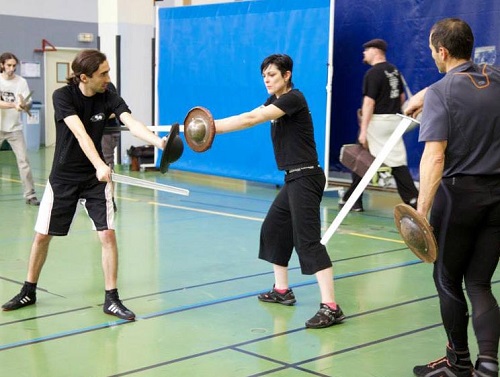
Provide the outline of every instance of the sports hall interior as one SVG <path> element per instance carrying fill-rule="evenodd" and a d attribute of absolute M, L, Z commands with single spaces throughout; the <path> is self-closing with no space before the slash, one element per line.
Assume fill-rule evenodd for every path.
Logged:
<path fill-rule="evenodd" d="M 274 281 L 272 267 L 257 257 L 260 227 L 283 179 L 273 160 L 268 124 L 242 136 L 217 135 L 210 151 L 196 154 L 185 145 L 184 155 L 163 174 L 158 171 L 158 153 L 133 170 L 121 163 L 126 149 L 143 144 L 123 130 L 117 153 L 116 173 L 189 190 L 189 197 L 116 183 L 116 230 L 119 252 L 118 286 L 121 299 L 138 317 L 132 323 L 104 314 L 100 243 L 84 210 L 77 212 L 69 236 L 54 238 L 39 282 L 36 306 L 0 313 L 0 372 L 2 376 L 36 377 L 187 376 L 222 377 L 259 376 L 288 377 L 309 376 L 362 377 L 412 376 L 412 367 L 444 354 L 446 342 L 430 265 L 419 260 L 404 244 L 394 224 L 393 207 L 401 202 L 392 182 L 386 185 L 373 178 L 364 194 L 364 212 L 350 212 L 326 244 L 333 265 L 336 298 L 347 317 L 343 323 L 324 329 L 306 329 L 303 323 L 317 311 L 320 298 L 315 276 L 302 275 L 295 253 L 289 265 L 290 284 L 298 300 L 293 307 L 259 302 L 256 295 L 269 290 Z M 480 0 L 475 4 L 462 0 L 449 4 L 412 0 L 394 2 L 369 0 L 360 5 L 344 0 L 258 0 L 254 1 L 136 0 L 26 0 L 3 7 L 0 17 L 1 50 L 14 52 L 22 62 L 17 74 L 26 73 L 34 101 L 40 106 L 35 119 L 24 118 L 28 153 L 39 198 L 43 193 L 51 168 L 54 151 L 50 85 L 46 78 L 49 64 L 63 63 L 80 49 L 99 48 L 109 57 L 112 79 L 137 118 L 149 125 L 166 125 L 181 121 L 190 106 L 206 106 L 217 116 L 252 109 L 267 99 L 258 68 L 263 56 L 273 49 L 290 49 L 298 58 L 293 77 L 299 89 L 305 87 L 311 94 L 315 126 L 328 183 L 321 206 L 321 229 L 324 234 L 339 213 L 339 196 L 350 184 L 350 173 L 339 161 L 340 146 L 356 141 L 356 111 L 360 104 L 362 75 L 368 67 L 362 63 L 362 42 L 379 37 L 389 41 L 388 59 L 401 66 L 413 93 L 439 79 L 427 46 L 428 28 L 441 17 L 462 17 L 470 23 L 477 36 L 475 59 L 498 59 L 500 5 L 493 0 Z M 0 152 L 0 301 L 5 302 L 17 293 L 24 281 L 38 208 L 26 205 L 14 154 L 4 143 Z M 418 166 L 422 150 L 417 129 L 405 134 L 410 169 L 418 186 Z M 253 65 L 225 66 L 244 53 L 250 54 Z M 170 66 L 200 73 L 183 84 L 186 76 L 169 72 Z M 493 277 L 493 292 L 500 296 L 500 271 Z M 225 32 L 224 41 L 207 34 L 206 30 Z M 197 49 L 186 56 L 187 41 Z M 471 356 L 478 352 L 471 340 Z M 61 61 L 49 60 L 60 52 Z M 320 46 L 311 53 L 306 46 Z M 196 70 L 207 65 L 211 71 Z"/>

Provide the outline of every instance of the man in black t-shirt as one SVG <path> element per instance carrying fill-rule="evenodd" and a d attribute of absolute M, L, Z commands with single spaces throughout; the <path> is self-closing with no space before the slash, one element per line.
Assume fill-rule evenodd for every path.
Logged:
<path fill-rule="evenodd" d="M 104 161 L 113 169 L 114 165 L 114 156 L 115 148 L 117 147 L 120 136 L 120 123 L 117 118 L 113 115 L 108 120 L 105 132 L 101 141 Z M 114 92 L 117 92 L 117 90 L 113 83 L 110 82 L 107 87 L 107 90 Z"/>
<path fill-rule="evenodd" d="M 118 146 L 121 135 L 120 128 L 120 123 L 117 118 L 113 114 L 108 120 L 104 134 L 101 141 L 104 162 L 105 161 L 112 170 L 114 169 L 115 151 L 116 147 Z M 107 87 L 107 90 L 114 92 L 118 92 L 116 88 L 112 82 L 110 82 Z M 117 211 L 117 207 L 113 196 L 113 207 L 115 212 Z"/>
<path fill-rule="evenodd" d="M 111 114 L 115 114 L 118 119 L 129 128 L 133 135 L 163 150 L 166 142 L 148 130 L 144 124 L 133 118 L 127 105 L 119 95 L 106 89 L 110 82 L 108 62 L 105 55 L 97 50 L 81 50 L 72 62 L 72 76 L 68 78 L 68 85 L 58 89 L 53 94 L 53 102 L 55 111 L 56 139 L 55 151 L 51 173 L 41 202 L 35 229 L 35 235 L 31 250 L 27 277 L 20 293 L 2 306 L 3 310 L 15 310 L 35 303 L 37 282 L 48 253 L 49 245 L 54 236 L 67 236 L 78 204 L 83 204 L 97 232 L 102 245 L 102 262 L 105 284 L 105 300 L 103 308 L 104 312 L 126 320 L 135 320 L 135 314 L 124 306 L 119 298 L 117 288 L 117 272 L 118 258 L 117 243 L 114 228 L 114 216 L 112 200 L 111 169 L 103 159 L 101 144 L 104 128 Z"/>
<path fill-rule="evenodd" d="M 386 60 L 387 43 L 381 39 L 374 39 L 364 44 L 364 62 L 372 66 L 364 75 L 363 86 L 363 100 L 361 112 L 360 127 L 358 142 L 374 156 L 378 155 L 391 135 L 401 119 L 396 114 L 401 112 L 401 106 L 405 99 L 401 75 L 397 68 Z M 416 207 L 418 192 L 408 168 L 406 150 L 402 137 L 384 160 L 385 165 L 390 167 L 396 183 L 399 195 L 406 204 Z M 361 180 L 359 176 L 353 173 L 353 182 L 350 188 L 339 202 L 340 207 L 345 203 Z M 363 211 L 362 195 L 353 206 L 354 211 Z"/>

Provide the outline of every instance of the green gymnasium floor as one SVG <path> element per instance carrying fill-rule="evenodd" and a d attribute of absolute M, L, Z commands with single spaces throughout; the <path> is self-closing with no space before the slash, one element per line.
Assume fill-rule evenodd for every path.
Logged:
<path fill-rule="evenodd" d="M 272 267 L 256 258 L 260 225 L 276 192 L 275 186 L 189 174 L 172 170 L 165 175 L 155 172 L 130 172 L 133 176 L 190 189 L 191 195 L 186 197 L 122 185 L 117 187 L 117 235 L 120 253 L 119 287 L 121 299 L 139 316 L 135 322 L 122 321 L 102 313 L 103 289 L 99 242 L 84 211 L 76 216 L 70 236 L 54 239 L 39 283 L 38 304 L 16 311 L 0 313 L 0 375 L 7 377 L 95 377 L 110 376 L 229 377 L 252 376 L 290 377 L 309 376 L 362 377 L 412 376 L 412 367 L 444 355 L 445 337 L 440 324 L 438 302 L 432 280 L 432 266 L 420 263 L 401 241 L 393 223 L 392 210 L 399 198 L 396 193 L 380 191 L 366 192 L 365 213 L 350 213 L 327 246 L 334 264 L 337 299 L 348 317 L 343 324 L 320 330 L 305 329 L 304 322 L 318 310 L 319 291 L 313 277 L 301 275 L 296 257 L 290 263 L 290 280 L 298 300 L 294 307 L 260 303 L 255 296 L 273 285 Z M 0 151 L 0 302 L 5 302 L 17 293 L 25 277 L 37 208 L 25 205 L 14 156 L 11 151 Z M 50 170 L 53 148 L 42 149 L 29 153 L 40 199 Z M 327 192 L 322 206 L 324 232 L 338 212 L 336 192 Z M 500 274 L 498 270 L 494 278 L 494 292 L 500 297 Z M 477 349 L 472 341 L 471 352 L 475 357 Z"/>

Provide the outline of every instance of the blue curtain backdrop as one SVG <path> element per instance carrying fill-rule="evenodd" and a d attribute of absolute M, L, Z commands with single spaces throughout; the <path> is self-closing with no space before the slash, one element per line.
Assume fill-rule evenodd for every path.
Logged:
<path fill-rule="evenodd" d="M 252 110 L 264 103 L 268 96 L 261 77 L 260 64 L 265 57 L 273 53 L 287 53 L 294 59 L 293 83 L 306 95 L 313 117 L 320 162 L 324 161 L 325 149 L 326 92 L 327 74 L 329 9 L 329 0 L 274 0 L 231 3 L 201 6 L 158 8 L 158 110 L 159 124 L 183 123 L 186 114 L 194 105 L 208 108 L 216 119 Z M 277 170 L 270 137 L 270 124 L 266 123 L 247 130 L 216 136 L 212 148 L 205 153 L 196 153 L 185 147 L 183 156 L 170 168 L 276 184 L 283 183 L 283 173 Z"/>
<path fill-rule="evenodd" d="M 464 0 L 444 1 L 422 0 L 365 0 L 361 2 L 354 2 L 347 0 L 335 0 L 334 42 L 334 71 L 332 101 L 332 113 L 330 147 L 330 170 L 344 170 L 338 159 L 341 145 L 354 142 L 357 138 L 357 130 L 356 109 L 360 107 L 362 98 L 361 92 L 363 75 L 369 67 L 362 63 L 362 43 L 374 38 L 384 38 L 389 44 L 387 60 L 397 65 L 404 75 L 412 91 L 416 92 L 443 77 L 437 71 L 428 46 L 429 31 L 433 24 L 441 18 L 456 17 L 463 19 L 470 24 L 475 35 L 475 47 L 474 56 L 477 61 L 484 61 L 498 64 L 500 33 L 500 2 L 493 0 Z M 405 134 L 409 163 L 413 176 L 418 180 L 418 167 L 423 147 L 418 141 L 418 129 Z"/>
<path fill-rule="evenodd" d="M 311 108 L 321 163 L 325 152 L 326 87 L 327 79 L 329 8 L 330 0 L 265 0 L 201 6 L 160 8 L 158 12 L 158 104 L 159 124 L 182 123 L 185 115 L 191 107 L 200 105 L 209 108 L 217 119 L 250 110 L 262 104 L 267 97 L 260 75 L 259 67 L 263 58 L 271 53 L 282 52 L 290 54 L 295 60 L 294 82 L 305 94 Z M 467 21 L 473 29 L 476 38 L 474 56 L 476 60 L 498 65 L 500 30 L 500 2 L 493 0 L 457 0 L 448 2 L 428 0 L 367 0 L 356 2 L 349 0 L 335 0 L 333 52 L 334 72 L 331 103 L 330 146 L 330 170 L 345 171 L 338 158 L 342 144 L 356 142 L 357 136 L 356 108 L 360 108 L 362 79 L 368 67 L 362 63 L 362 44 L 372 38 L 384 38 L 389 44 L 387 56 L 389 61 L 397 65 L 404 75 L 412 91 L 416 92 L 441 78 L 431 57 L 428 46 L 428 34 L 431 27 L 437 20 L 447 17 L 458 17 Z M 212 149 L 200 155 L 186 148 L 183 156 L 171 168 L 279 184 L 284 176 L 276 169 L 269 132 L 269 125 L 265 124 L 245 131 L 216 136 Z M 418 142 L 418 129 L 405 134 L 410 169 L 416 180 L 423 145 Z"/>

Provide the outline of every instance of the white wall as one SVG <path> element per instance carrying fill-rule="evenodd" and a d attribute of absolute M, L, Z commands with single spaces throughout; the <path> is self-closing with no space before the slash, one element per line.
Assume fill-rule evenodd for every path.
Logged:
<path fill-rule="evenodd" d="M 121 81 L 120 92 L 130 108 L 134 117 L 147 125 L 152 125 L 152 94 L 153 81 L 151 64 L 152 60 L 152 40 L 154 36 L 154 22 L 155 10 L 154 3 L 150 0 L 98 0 L 98 14 L 100 45 L 100 50 L 107 55 L 111 70 L 110 74 L 113 82 L 117 83 L 116 35 L 120 35 L 120 75 Z M 127 132 L 122 132 L 122 147 L 121 156 L 132 145 L 137 146 L 145 144 L 142 140 L 137 139 Z"/>
<path fill-rule="evenodd" d="M 110 63 L 112 80 L 116 82 L 117 67 L 116 46 L 116 36 L 120 34 L 121 42 L 121 94 L 128 104 L 135 118 L 139 119 L 147 125 L 151 125 L 153 116 L 151 107 L 153 100 L 152 95 L 153 81 L 151 64 L 152 60 L 152 40 L 155 28 L 155 6 L 162 7 L 168 6 L 201 5 L 228 2 L 234 2 L 230 0 L 166 0 L 162 1 L 144 0 L 22 0 L 18 1 L 6 0 L 0 0 L 0 8 L 3 16 L 12 16 L 82 22 L 97 23 L 100 48 L 107 56 Z M 124 148 L 128 148 L 132 145 L 143 145 L 143 142 L 132 137 L 129 133 L 125 132 L 122 139 Z M 37 38 L 49 38 L 41 31 L 36 29 Z M 19 28 L 30 30 L 30 25 L 19 25 Z M 50 103 L 50 98 L 42 102 Z"/>
<path fill-rule="evenodd" d="M 224 3 L 244 1 L 249 1 L 247 0 L 164 0 L 162 1 L 158 1 L 157 0 L 156 5 L 160 7 L 172 7 L 176 6 L 195 5 L 203 5 L 219 3 Z"/>
<path fill-rule="evenodd" d="M 151 64 L 152 60 L 152 40 L 154 36 L 156 11 L 155 6 L 161 7 L 170 6 L 183 6 L 186 0 L 166 0 L 153 3 L 151 0 L 99 0 L 99 26 L 101 41 L 101 50 L 107 54 L 111 64 L 114 64 L 114 35 L 119 34 L 121 38 L 121 94 L 131 109 L 133 116 L 148 125 L 152 125 L 153 121 L 152 102 L 153 81 Z M 121 156 L 132 145 L 136 146 L 145 144 L 140 140 L 135 138 L 125 131 L 122 135 L 122 147 Z M 227 2 L 233 2 L 221 0 L 192 0 L 190 5 L 197 5 Z"/>
<path fill-rule="evenodd" d="M 0 0 L 0 7 L 2 15 L 8 15 L 26 17 L 43 18 L 61 20 L 87 22 L 96 22 L 97 18 L 97 0 L 21 0 L 17 1 L 7 0 Z"/>

